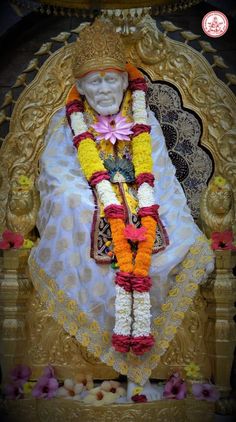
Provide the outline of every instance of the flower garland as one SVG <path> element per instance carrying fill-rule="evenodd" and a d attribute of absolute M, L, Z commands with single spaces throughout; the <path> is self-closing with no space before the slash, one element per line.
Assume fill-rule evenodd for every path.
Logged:
<path fill-rule="evenodd" d="M 145 94 L 147 87 L 144 77 L 133 65 L 127 63 L 126 68 L 129 75 L 129 88 L 132 93 L 132 109 L 134 125 L 132 129 L 133 134 L 132 138 L 133 160 L 136 182 L 138 187 L 139 215 L 141 219 L 141 224 L 145 231 L 145 240 L 139 241 L 136 256 L 134 255 L 125 232 L 125 207 L 121 205 L 112 188 L 108 171 L 105 168 L 98 152 L 93 134 L 88 129 L 83 116 L 84 106 L 75 85 L 68 95 L 66 106 L 66 114 L 73 133 L 73 143 L 78 151 L 78 158 L 83 172 L 90 185 L 96 189 L 100 200 L 104 206 L 105 215 L 110 225 L 115 253 L 119 267 L 115 277 L 116 290 L 115 311 L 115 322 L 114 333 L 112 337 L 112 345 L 118 352 L 128 352 L 131 348 L 134 354 L 141 355 L 150 350 L 154 343 L 150 325 L 151 316 L 150 311 L 150 297 L 149 293 L 152 283 L 149 273 L 152 252 L 154 244 L 158 219 L 158 207 L 155 203 L 154 196 L 154 177 L 152 173 L 152 167 L 150 127 L 147 123 L 147 116 Z"/>

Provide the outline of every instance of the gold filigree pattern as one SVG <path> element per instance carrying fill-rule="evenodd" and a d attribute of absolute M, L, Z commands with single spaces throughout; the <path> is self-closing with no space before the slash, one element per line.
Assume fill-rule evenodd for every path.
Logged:
<path fill-rule="evenodd" d="M 102 422 L 106 421 L 121 422 L 152 422 L 159 419 L 163 422 L 197 422 L 204 417 L 204 422 L 213 422 L 214 416 L 214 403 L 205 402 L 192 399 L 182 400 L 163 400 L 141 404 L 129 404 L 102 406 L 98 407 L 80 404 L 75 401 L 59 399 L 45 400 L 39 400 L 27 399 L 25 400 L 9 400 L 4 402 L 0 402 L 0 409 L 4 414 L 8 414 L 11 421 L 16 420 L 20 422 L 50 422 L 54 421 L 59 422 L 80 420 L 86 422 Z"/>

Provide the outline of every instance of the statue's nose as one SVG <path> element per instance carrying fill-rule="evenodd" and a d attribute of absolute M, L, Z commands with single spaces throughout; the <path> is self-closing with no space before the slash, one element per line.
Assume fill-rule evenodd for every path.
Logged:
<path fill-rule="evenodd" d="M 109 84 L 108 85 L 106 81 L 102 81 L 100 85 L 99 90 L 101 93 L 106 93 L 111 91 Z"/>

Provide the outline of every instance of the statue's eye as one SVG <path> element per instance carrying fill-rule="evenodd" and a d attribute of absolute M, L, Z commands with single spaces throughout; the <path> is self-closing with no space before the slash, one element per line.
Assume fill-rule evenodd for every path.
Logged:
<path fill-rule="evenodd" d="M 110 84 L 110 81 L 112 83 L 116 81 L 116 78 L 114 77 L 108 77 L 107 80 Z"/>
<path fill-rule="evenodd" d="M 99 83 L 99 79 L 93 79 L 95 80 L 91 80 L 90 83 L 94 85 L 98 84 Z"/>

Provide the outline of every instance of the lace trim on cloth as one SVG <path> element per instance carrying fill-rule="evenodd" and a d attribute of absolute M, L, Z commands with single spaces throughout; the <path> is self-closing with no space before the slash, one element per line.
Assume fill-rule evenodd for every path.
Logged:
<path fill-rule="evenodd" d="M 59 290 L 55 281 L 47 275 L 45 271 L 38 265 L 31 255 L 29 261 L 29 267 L 34 286 L 39 293 L 49 315 L 53 317 L 63 328 L 91 353 L 109 366 L 111 366 L 119 373 L 127 376 L 133 382 L 143 385 L 149 378 L 153 369 L 157 366 L 175 335 L 178 327 L 180 326 L 185 315 L 193 301 L 195 295 L 199 284 L 206 279 L 205 267 L 214 260 L 213 253 L 206 240 L 205 236 L 199 236 L 194 244 L 190 247 L 189 251 L 180 265 L 180 270 L 175 279 L 175 285 L 169 290 L 166 302 L 162 304 L 160 314 L 152 322 L 152 334 L 155 339 L 155 344 L 151 351 L 142 356 L 135 356 L 130 352 L 126 354 L 122 354 L 115 351 L 111 345 L 111 333 L 102 330 L 100 326 L 96 320 L 90 320 L 86 314 L 79 309 L 76 301 L 69 298 L 63 290 Z"/>

